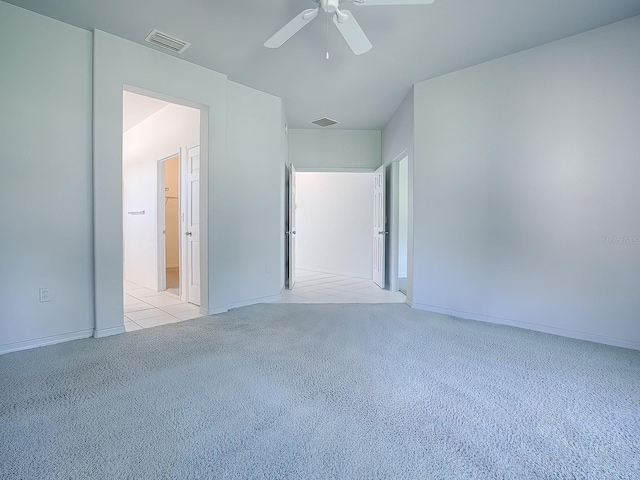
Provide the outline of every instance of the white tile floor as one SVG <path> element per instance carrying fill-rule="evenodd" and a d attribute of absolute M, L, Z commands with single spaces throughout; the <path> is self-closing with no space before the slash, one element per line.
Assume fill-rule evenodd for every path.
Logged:
<path fill-rule="evenodd" d="M 157 292 L 125 280 L 124 315 L 124 325 L 127 332 L 153 327 L 170 323 L 174 323 L 203 316 L 199 313 L 199 308 L 195 305 L 181 302 L 178 296 L 169 292 Z"/>
<path fill-rule="evenodd" d="M 400 292 L 393 292 L 380 288 L 372 280 L 332 274 L 315 271 L 298 269 L 296 273 L 296 282 L 292 290 L 284 290 L 279 303 L 406 303 L 406 296 Z"/>
<path fill-rule="evenodd" d="M 284 290 L 279 303 L 405 303 L 406 297 L 400 292 L 393 292 L 380 288 L 372 280 L 300 269 L 296 271 L 296 283 L 292 290 Z M 140 286 L 131 282 L 125 281 L 124 315 L 124 325 L 127 332 L 201 317 L 198 306 L 182 302 L 175 294 L 168 292 L 157 292 Z"/>

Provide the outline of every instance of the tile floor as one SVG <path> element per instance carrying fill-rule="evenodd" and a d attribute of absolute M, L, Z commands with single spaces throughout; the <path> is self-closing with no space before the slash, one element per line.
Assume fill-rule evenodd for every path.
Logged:
<path fill-rule="evenodd" d="M 203 316 L 196 305 L 181 302 L 178 296 L 169 292 L 157 292 L 125 280 L 124 315 L 124 325 L 127 332 L 196 318 Z"/>
<path fill-rule="evenodd" d="M 372 280 L 300 269 L 296 271 L 296 283 L 292 290 L 284 290 L 279 303 L 403 303 L 407 300 L 404 294 L 381 289 Z M 127 332 L 201 317 L 198 306 L 181 302 L 178 296 L 170 292 L 157 292 L 140 286 L 134 283 L 125 281 L 124 318 L 124 325 Z"/>
<path fill-rule="evenodd" d="M 406 296 L 400 292 L 393 292 L 380 288 L 372 280 L 332 274 L 315 271 L 298 269 L 296 273 L 296 282 L 292 290 L 284 290 L 279 303 L 406 303 Z"/>

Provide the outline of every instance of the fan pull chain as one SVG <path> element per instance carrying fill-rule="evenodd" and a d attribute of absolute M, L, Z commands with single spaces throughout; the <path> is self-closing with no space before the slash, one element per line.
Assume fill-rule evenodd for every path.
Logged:
<path fill-rule="evenodd" d="M 326 56 L 326 60 L 329 60 L 329 13 L 327 10 L 326 19 L 326 35 L 327 45 Z"/>

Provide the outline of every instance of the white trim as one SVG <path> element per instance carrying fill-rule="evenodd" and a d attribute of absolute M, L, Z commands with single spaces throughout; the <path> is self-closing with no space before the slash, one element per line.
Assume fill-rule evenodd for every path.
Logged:
<path fill-rule="evenodd" d="M 93 329 L 88 329 L 70 333 L 51 336 L 38 339 L 12 343 L 0 346 L 0 355 L 13 352 L 35 348 L 50 345 L 81 339 L 92 337 L 94 332 Z"/>
<path fill-rule="evenodd" d="M 165 181 L 164 162 L 173 157 L 168 157 L 157 161 L 156 167 L 157 171 L 157 200 L 155 229 L 156 231 L 156 252 L 157 256 L 156 261 L 156 288 L 158 292 L 166 291 L 166 267 L 165 263 L 166 259 L 165 233 L 165 207 L 164 203 L 165 191 Z"/>
<path fill-rule="evenodd" d="M 200 313 L 205 316 L 210 315 L 215 315 L 225 313 L 232 309 L 244 307 L 262 303 L 276 303 L 280 301 L 282 293 L 285 289 L 284 290 L 284 286 L 280 293 L 276 295 L 261 297 L 245 301 L 237 302 L 231 304 L 226 307 L 215 307 L 208 310 L 204 308 L 200 307 Z"/>
<path fill-rule="evenodd" d="M 415 309 L 420 310 L 447 315 L 463 319 L 479 321 L 516 327 L 571 338 L 599 343 L 619 347 L 640 350 L 640 342 L 632 341 L 588 333 L 567 329 L 508 319 L 480 314 L 461 311 L 449 308 L 444 308 L 430 305 L 414 303 L 407 301 L 410 307 Z"/>
<path fill-rule="evenodd" d="M 280 294 L 272 295 L 263 297 L 259 297 L 254 299 L 243 301 L 233 303 L 228 306 L 228 310 L 257 304 L 262 303 L 274 303 L 280 301 Z"/>
<path fill-rule="evenodd" d="M 399 171 L 399 166 L 400 162 L 406 159 L 408 169 L 410 161 L 409 149 L 406 148 L 390 162 L 386 164 L 391 177 L 389 182 L 391 198 L 389 202 L 391 212 L 387 212 L 389 236 L 387 240 L 391 250 L 386 254 L 391 272 L 386 276 L 388 277 L 387 288 L 391 291 L 399 291 L 399 242 L 399 197 L 400 187 L 399 182 L 400 178 Z M 409 272 L 409 238 L 407 238 L 407 290 L 408 292 Z M 409 178 L 407 178 L 407 203 L 411 202 L 412 198 L 409 194 Z M 407 210 L 407 229 L 409 226 L 410 216 Z"/>
<path fill-rule="evenodd" d="M 222 307 L 207 309 L 200 307 L 199 311 L 202 315 L 207 316 L 220 314 L 228 312 L 229 308 Z"/>
<path fill-rule="evenodd" d="M 409 152 L 408 148 L 405 148 L 403 151 L 390 162 L 387 164 L 389 165 L 392 163 L 396 162 L 400 162 L 402 160 L 406 157 L 408 158 L 409 156 Z"/>
<path fill-rule="evenodd" d="M 99 330 L 95 329 L 93 333 L 94 338 L 101 338 L 118 334 L 125 333 L 125 329 L 124 325 Z"/>

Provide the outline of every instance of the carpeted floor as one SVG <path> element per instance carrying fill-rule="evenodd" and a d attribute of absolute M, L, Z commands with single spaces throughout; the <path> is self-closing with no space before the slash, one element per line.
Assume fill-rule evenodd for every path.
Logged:
<path fill-rule="evenodd" d="M 136 479 L 245 478 L 302 479 L 448 478 L 457 479 L 640 479 L 640 352 L 517 329 L 419 312 L 400 304 L 356 305 L 269 304 L 242 308 L 224 314 L 98 340 L 89 339 L 0 356 L 0 479 Z"/>

